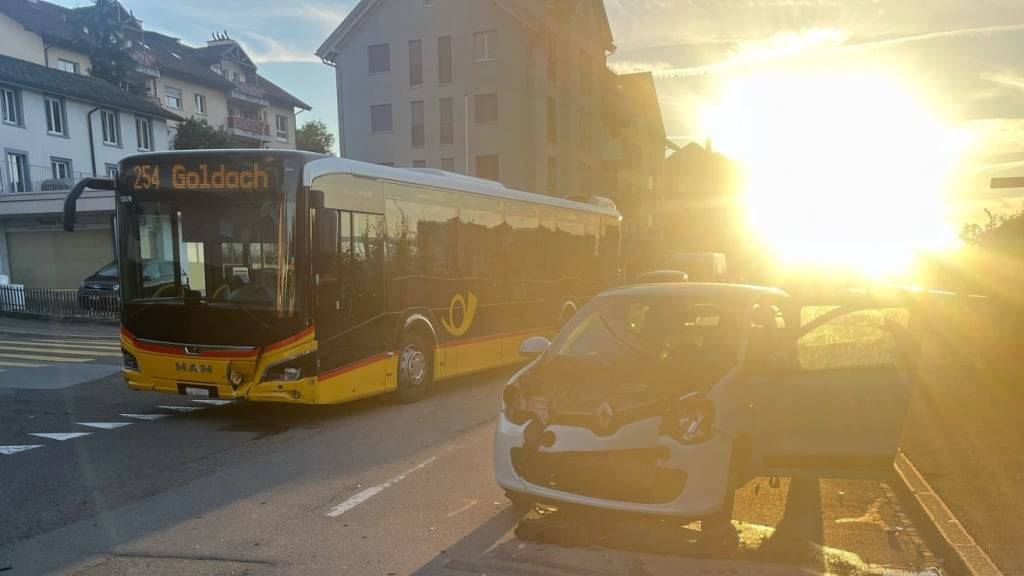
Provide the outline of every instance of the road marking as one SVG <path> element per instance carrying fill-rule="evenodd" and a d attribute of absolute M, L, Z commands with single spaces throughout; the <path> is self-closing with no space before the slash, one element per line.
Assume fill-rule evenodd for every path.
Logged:
<path fill-rule="evenodd" d="M 232 400 L 216 399 L 193 399 L 192 402 L 210 405 L 219 406 L 232 403 Z"/>
<path fill-rule="evenodd" d="M 133 424 L 129 422 L 78 422 L 79 425 L 91 427 L 101 429 L 110 430 L 127 426 Z"/>
<path fill-rule="evenodd" d="M 61 332 L 57 333 L 44 331 L 22 330 L 16 330 L 6 328 L 0 329 L 0 333 L 16 335 L 26 335 L 24 334 L 39 335 L 54 338 L 61 338 L 66 336 L 67 332 Z M 119 336 L 97 334 L 93 335 L 85 334 L 81 336 L 72 336 L 72 338 L 84 338 L 86 337 L 98 339 L 102 339 L 119 340 Z"/>
<path fill-rule="evenodd" d="M 336 518 L 351 510 L 376 495 L 382 492 L 386 489 L 401 481 L 408 475 L 425 467 L 436 460 L 437 456 L 434 456 L 397 476 L 390 479 L 385 482 L 363 490 L 331 509 L 326 515 L 332 518 Z"/>
<path fill-rule="evenodd" d="M 191 412 L 203 410 L 206 408 L 202 407 L 180 406 L 160 405 L 158 408 L 179 412 Z"/>
<path fill-rule="evenodd" d="M 62 442 L 71 439 L 91 435 L 91 432 L 73 432 L 69 433 L 31 433 L 30 435 L 54 440 Z"/>
<path fill-rule="evenodd" d="M 141 420 L 152 421 L 159 420 L 170 416 L 166 414 L 119 414 L 119 416 Z"/>
<path fill-rule="evenodd" d="M 28 363 L 20 362 L 0 361 L 0 366 L 19 367 L 30 368 L 34 368 L 48 366 L 50 364 Z"/>
<path fill-rule="evenodd" d="M 43 446 L 41 445 L 8 445 L 4 446 L 0 446 L 0 455 L 10 455 L 30 450 L 36 448 Z"/>
<path fill-rule="evenodd" d="M 478 499 L 474 499 L 469 501 L 466 505 L 446 515 L 445 517 L 448 518 L 452 517 L 470 509 L 478 503 Z"/>
<path fill-rule="evenodd" d="M 45 356 L 25 354 L 0 353 L 0 358 L 8 358 L 30 360 L 37 360 L 51 362 L 73 362 L 78 363 L 91 361 L 91 358 L 75 358 L 55 356 Z"/>
<path fill-rule="evenodd" d="M 90 351 L 78 349 L 50 349 L 31 347 L 28 343 L 22 346 L 0 345 L 0 351 L 21 352 L 30 352 L 48 354 L 54 353 L 74 356 L 103 357 L 121 357 L 121 352 L 95 351 Z"/>
<path fill-rule="evenodd" d="M 119 345 L 93 344 L 57 342 L 48 342 L 36 340 L 24 340 L 20 341 L 6 340 L 0 340 L 0 344 L 6 344 L 20 346 L 37 346 L 46 348 L 61 347 L 65 347 L 71 349 L 79 349 L 88 350 L 93 349 L 103 351 L 117 351 L 120 349 Z"/>

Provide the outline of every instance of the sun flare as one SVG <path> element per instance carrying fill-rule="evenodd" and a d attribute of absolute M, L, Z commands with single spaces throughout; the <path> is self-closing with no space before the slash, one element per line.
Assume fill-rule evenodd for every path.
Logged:
<path fill-rule="evenodd" d="M 840 267 L 876 275 L 900 274 L 908 269 L 917 254 L 949 248 L 957 242 L 956 227 L 948 221 L 948 193 L 946 183 L 949 171 L 965 146 L 964 137 L 942 121 L 900 76 L 876 71 L 770 71 L 731 80 L 721 100 L 704 113 L 705 126 L 715 141 L 716 148 L 742 163 L 745 175 L 744 203 L 750 225 L 761 241 L 785 264 Z"/>

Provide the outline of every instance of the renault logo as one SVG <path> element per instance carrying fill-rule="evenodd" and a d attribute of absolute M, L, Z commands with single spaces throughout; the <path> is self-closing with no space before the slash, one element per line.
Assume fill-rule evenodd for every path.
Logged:
<path fill-rule="evenodd" d="M 608 403 L 602 403 L 596 413 L 598 420 L 603 428 L 607 428 L 611 422 L 613 415 L 612 409 Z"/>

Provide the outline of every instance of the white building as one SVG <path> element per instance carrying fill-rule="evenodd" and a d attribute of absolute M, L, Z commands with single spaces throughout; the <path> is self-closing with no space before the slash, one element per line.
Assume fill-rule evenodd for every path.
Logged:
<path fill-rule="evenodd" d="M 123 156 L 141 151 L 167 150 L 167 120 L 181 120 L 155 103 L 100 80 L 0 54 L 0 209 L 0 273 L 11 277 L 11 281 L 33 287 L 72 287 L 113 257 L 112 219 L 113 203 L 112 194 L 91 192 L 82 207 L 89 212 L 83 219 L 84 234 L 71 236 L 60 231 L 60 212 L 68 189 L 83 176 L 108 174 Z"/>

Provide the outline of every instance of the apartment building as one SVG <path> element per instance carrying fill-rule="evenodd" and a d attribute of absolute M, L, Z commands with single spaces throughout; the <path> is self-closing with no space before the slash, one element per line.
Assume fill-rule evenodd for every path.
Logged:
<path fill-rule="evenodd" d="M 667 151 L 678 149 L 666 137 L 653 75 L 649 72 L 616 75 L 608 69 L 603 78 L 605 135 L 601 179 L 601 194 L 614 200 L 624 218 L 623 227 L 624 237 L 630 239 L 626 258 L 636 266 L 648 268 L 657 266 L 661 242 L 665 236 L 665 228 L 674 225 L 665 214 L 665 160 Z"/>
<path fill-rule="evenodd" d="M 61 212 L 67 191 L 80 177 L 110 174 L 121 157 L 142 151 L 169 149 L 176 124 L 188 117 L 203 117 L 256 147 L 295 148 L 295 109 L 309 106 L 259 75 L 254 64 L 237 43 L 223 34 L 216 35 L 205 47 L 192 48 L 171 37 L 149 32 L 121 5 L 116 14 L 137 65 L 128 83 L 143 88 L 139 95 L 90 76 L 89 40 L 83 27 L 83 15 L 94 6 L 71 9 L 39 0 L 2 0 L 0 10 L 0 132 L 0 273 L 12 282 L 38 288 L 74 288 L 85 277 L 113 258 L 113 196 L 110 192 L 88 191 L 79 204 L 79 230 L 73 235 L 61 231 Z"/>
<path fill-rule="evenodd" d="M 602 0 L 361 0 L 317 51 L 319 58 L 336 69 L 340 155 L 360 160 L 399 166 L 438 168 L 495 180 L 513 188 L 560 196 L 600 194 L 603 131 L 601 74 L 606 70 L 606 57 L 615 47 Z"/>

